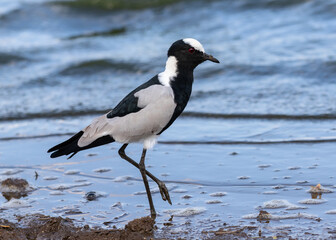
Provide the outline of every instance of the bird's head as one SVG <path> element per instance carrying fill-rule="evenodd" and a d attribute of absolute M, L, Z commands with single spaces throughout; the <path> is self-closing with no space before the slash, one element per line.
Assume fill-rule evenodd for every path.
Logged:
<path fill-rule="evenodd" d="M 192 38 L 186 38 L 177 41 L 172 44 L 168 51 L 168 58 L 171 57 L 175 57 L 179 65 L 179 66 L 193 69 L 204 61 L 209 60 L 216 63 L 220 62 L 214 57 L 213 56 L 206 53 L 201 43 L 198 41 Z"/>

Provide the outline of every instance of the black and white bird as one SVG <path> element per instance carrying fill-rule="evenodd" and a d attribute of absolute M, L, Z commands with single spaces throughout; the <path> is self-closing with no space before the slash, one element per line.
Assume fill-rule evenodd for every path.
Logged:
<path fill-rule="evenodd" d="M 63 155 L 67 155 L 71 154 L 70 158 L 80 151 L 113 142 L 123 143 L 122 147 L 118 150 L 120 156 L 139 169 L 141 173 L 146 190 L 152 218 L 156 218 L 156 214 L 147 178 L 147 176 L 157 183 L 163 200 L 168 201 L 171 205 L 171 200 L 165 184 L 145 169 L 145 159 L 146 151 L 154 146 L 159 135 L 169 127 L 183 111 L 187 104 L 192 91 L 193 77 L 193 71 L 200 64 L 207 60 L 217 63 L 220 62 L 211 55 L 206 54 L 201 43 L 194 39 L 190 38 L 186 38 L 174 42 L 168 51 L 168 57 L 164 71 L 155 76 L 132 91 L 112 110 L 106 114 L 94 119 L 92 123 L 66 141 L 58 144 L 47 151 L 52 153 L 50 158 L 55 158 Z M 129 143 L 142 142 L 143 146 L 142 155 L 139 164 L 135 161 L 126 155 L 125 150 Z"/>

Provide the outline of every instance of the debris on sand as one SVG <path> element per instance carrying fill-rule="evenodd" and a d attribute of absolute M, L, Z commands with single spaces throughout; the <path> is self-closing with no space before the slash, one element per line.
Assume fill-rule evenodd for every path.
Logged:
<path fill-rule="evenodd" d="M 4 219 L 0 219 L 0 239 L 22 240 L 23 239 L 73 239 L 90 240 L 95 239 L 99 240 L 118 239 L 122 240 L 135 239 L 146 239 L 153 234 L 154 224 L 154 220 L 149 217 L 145 217 L 131 221 L 125 227 L 125 229 L 110 229 L 90 228 L 87 224 L 83 227 L 77 227 L 71 219 L 67 218 L 46 216 L 39 214 L 34 214 L 36 215 L 22 216 L 18 217 L 19 224 L 12 223 Z"/>
<path fill-rule="evenodd" d="M 211 234 L 215 235 L 210 239 L 214 238 L 215 239 L 246 239 L 248 238 L 247 231 L 252 231 L 258 228 L 255 226 L 246 226 L 242 227 L 236 226 L 228 226 L 219 229 L 215 231 L 203 231 L 202 233 L 207 235 Z"/>
<path fill-rule="evenodd" d="M 91 201 L 98 200 L 98 198 L 104 197 L 108 196 L 106 195 L 108 194 L 101 192 L 90 191 L 86 193 L 84 197 L 86 200 Z"/>
<path fill-rule="evenodd" d="M 225 192 L 213 192 L 215 193 L 211 193 L 210 196 L 213 197 L 222 197 L 227 195 L 227 193 Z"/>
<path fill-rule="evenodd" d="M 313 199 L 321 199 L 323 193 L 332 193 L 333 191 L 333 190 L 326 188 L 325 188 L 320 184 L 315 185 L 317 186 L 311 186 L 309 190 L 307 192 L 311 193 L 312 200 Z"/>
<path fill-rule="evenodd" d="M 30 191 L 34 190 L 34 188 L 30 186 L 28 182 L 24 179 L 14 178 L 8 178 L 2 181 L 1 180 L 0 188 L 0 192 L 1 190 L 3 196 L 9 201 L 14 198 L 15 199 L 19 199 L 26 196 Z"/>
<path fill-rule="evenodd" d="M 135 219 L 131 221 L 125 226 L 125 230 L 128 231 L 135 233 L 138 233 L 147 235 L 151 235 L 153 231 L 155 222 L 151 217 L 147 216 L 148 217 L 144 217 L 137 219 Z"/>
<path fill-rule="evenodd" d="M 8 178 L 2 181 L 1 182 L 0 187 L 0 191 L 3 192 L 19 192 L 32 190 L 32 188 L 30 188 L 29 184 L 25 179 L 13 178 Z"/>
<path fill-rule="evenodd" d="M 262 210 L 261 209 L 257 217 L 256 218 L 257 220 L 261 222 L 264 221 L 268 222 L 271 218 L 271 214 L 266 211 Z"/>
<path fill-rule="evenodd" d="M 319 222 L 321 220 L 318 216 L 312 215 L 305 213 L 284 214 L 282 215 L 271 214 L 266 211 L 262 210 L 258 213 L 255 213 L 246 215 L 241 218 L 246 219 L 256 219 L 259 221 L 264 221 L 268 222 L 270 220 L 275 220 L 294 219 L 301 219 L 299 218 L 305 219 L 309 219 L 314 220 Z"/>

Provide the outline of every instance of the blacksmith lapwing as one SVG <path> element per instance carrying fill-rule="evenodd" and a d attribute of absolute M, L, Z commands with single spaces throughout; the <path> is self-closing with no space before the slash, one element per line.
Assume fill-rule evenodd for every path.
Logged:
<path fill-rule="evenodd" d="M 119 151 L 119 155 L 140 170 L 146 190 L 152 218 L 156 218 L 156 214 L 147 178 L 148 176 L 157 183 L 163 200 L 168 201 L 171 205 L 171 200 L 165 184 L 145 169 L 145 157 L 147 149 L 152 148 L 156 142 L 158 136 L 170 126 L 182 112 L 186 106 L 191 95 L 193 80 L 193 70 L 201 63 L 207 60 L 217 63 L 220 63 L 217 59 L 210 55 L 206 54 L 202 45 L 197 40 L 190 38 L 186 38 L 174 42 L 168 51 L 168 57 L 164 71 L 155 76 L 132 91 L 112 110 L 106 114 L 94 119 L 92 123 L 69 139 L 49 149 L 52 158 L 71 154 L 69 158 L 73 157 L 78 152 L 87 149 L 110 143 L 115 141 L 123 144 Z M 125 150 L 129 143 L 142 142 L 143 146 L 142 155 L 139 164 L 135 161 L 126 155 Z"/>

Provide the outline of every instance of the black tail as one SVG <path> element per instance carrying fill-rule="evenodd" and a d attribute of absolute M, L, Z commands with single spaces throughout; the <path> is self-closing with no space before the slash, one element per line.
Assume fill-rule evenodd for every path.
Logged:
<path fill-rule="evenodd" d="M 48 153 L 53 152 L 50 156 L 51 158 L 55 158 L 60 156 L 72 154 L 68 159 L 69 159 L 74 156 L 77 152 L 87 149 L 113 142 L 115 141 L 111 136 L 107 135 L 99 138 L 90 144 L 84 147 L 79 147 L 77 143 L 78 143 L 79 138 L 80 139 L 84 132 L 80 131 L 69 139 L 53 147 L 48 150 Z"/>

